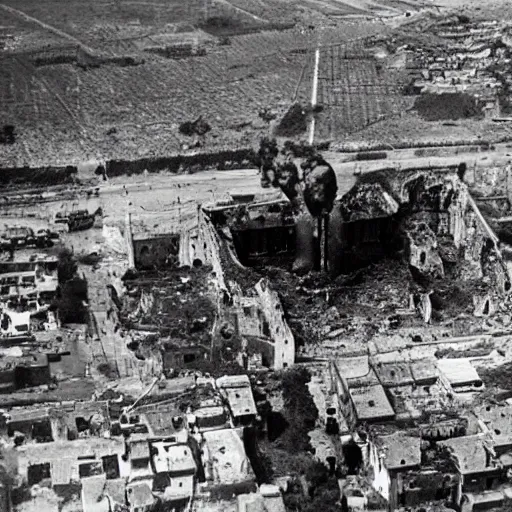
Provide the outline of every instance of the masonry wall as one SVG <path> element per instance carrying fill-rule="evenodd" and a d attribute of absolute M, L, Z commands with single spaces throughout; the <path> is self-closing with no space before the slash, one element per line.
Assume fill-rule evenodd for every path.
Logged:
<path fill-rule="evenodd" d="M 294 364 L 295 360 L 295 342 L 294 337 L 289 327 L 286 322 L 283 309 L 278 294 L 271 287 L 268 279 L 262 279 L 254 286 L 258 294 L 260 308 L 269 326 L 270 336 L 274 344 L 274 369 L 281 369 Z"/>

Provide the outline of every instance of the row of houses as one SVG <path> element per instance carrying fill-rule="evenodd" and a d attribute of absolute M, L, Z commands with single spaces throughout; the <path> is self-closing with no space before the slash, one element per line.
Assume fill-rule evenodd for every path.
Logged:
<path fill-rule="evenodd" d="M 105 401 L 79 402 L 34 408 L 17 408 L 3 413 L 1 425 L 3 440 L 14 445 L 18 460 L 20 485 L 47 487 L 62 493 L 79 485 L 81 503 L 84 512 L 111 512 L 118 507 L 126 507 L 132 512 L 151 511 L 158 504 L 165 504 L 166 510 L 183 510 L 193 499 L 222 500 L 239 496 L 239 510 L 249 510 L 252 501 L 281 499 L 279 490 L 265 489 L 260 494 L 252 466 L 244 446 L 244 428 L 253 424 L 258 416 L 248 376 L 243 375 L 222 377 L 216 380 L 203 378 L 197 380 L 193 388 L 182 390 L 173 398 L 132 408 Z"/>
<path fill-rule="evenodd" d="M 512 487 L 509 477 L 512 471 L 512 406 L 485 403 L 474 410 L 466 406 L 486 388 L 476 370 L 467 359 L 441 359 L 429 358 L 389 362 L 365 355 L 333 360 L 330 364 L 332 401 L 328 410 L 327 424 L 331 424 L 331 432 L 338 432 L 345 446 L 352 445 L 352 452 L 346 450 L 341 454 L 350 471 L 366 480 L 388 502 L 388 510 L 412 509 L 426 503 L 437 502 L 448 502 L 465 512 L 493 506 L 500 506 L 512 497 Z M 332 430 L 333 419 L 338 427 Z"/>
<path fill-rule="evenodd" d="M 398 50 L 398 54 L 403 54 L 411 79 L 407 90 L 409 94 L 419 94 L 466 93 L 474 96 L 481 102 L 485 116 L 491 118 L 500 117 L 500 98 L 504 93 L 505 84 L 512 78 L 508 70 L 511 60 L 510 27 L 508 23 L 498 23 L 489 28 L 482 22 L 463 24 L 455 20 L 448 28 L 442 21 L 429 29 L 448 42 L 447 44 L 428 47 L 405 45 Z"/>

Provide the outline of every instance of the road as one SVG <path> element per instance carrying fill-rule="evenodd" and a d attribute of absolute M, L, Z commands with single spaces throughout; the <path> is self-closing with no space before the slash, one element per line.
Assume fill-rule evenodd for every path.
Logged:
<path fill-rule="evenodd" d="M 239 191 L 264 197 L 271 197 L 276 195 L 275 189 L 261 189 L 259 175 L 256 169 L 227 171 L 209 171 L 188 175 L 155 175 L 123 177 L 116 178 L 100 188 L 100 195 L 105 214 L 112 217 L 120 216 L 128 207 L 133 215 L 143 215 L 166 210 L 170 214 L 180 207 L 185 210 L 187 206 L 212 202 L 229 198 L 229 192 Z M 355 183 L 357 178 L 355 173 L 373 171 L 384 168 L 395 167 L 399 170 L 414 167 L 453 165 L 465 162 L 469 168 L 504 165 L 509 159 L 506 146 L 502 145 L 494 151 L 453 155 L 445 157 L 414 157 L 414 150 L 401 150 L 388 152 L 388 159 L 362 162 L 347 161 L 347 154 L 329 152 L 323 153 L 326 160 L 330 162 L 336 172 L 339 196 L 345 194 Z"/>
<path fill-rule="evenodd" d="M 53 202 L 34 204 L 21 207 L 9 207 L 10 211 L 22 211 L 25 216 L 29 214 L 45 219 L 52 219 L 57 211 L 86 208 L 91 212 L 102 207 L 106 224 L 124 227 L 127 212 L 132 214 L 134 232 L 151 230 L 154 234 L 167 231 L 196 216 L 198 205 L 230 199 L 229 192 L 241 192 L 254 195 L 264 200 L 279 197 L 280 193 L 274 189 L 263 189 L 260 185 L 259 173 L 256 169 L 223 171 L 206 171 L 193 174 L 153 174 L 130 176 L 119 176 L 99 185 L 99 196 L 74 200 L 64 200 L 56 198 Z M 454 165 L 464 161 L 468 165 L 468 169 L 501 166 L 510 160 L 506 144 L 498 145 L 495 151 L 462 154 L 443 157 L 414 157 L 414 149 L 406 150 L 388 151 L 388 159 L 362 162 L 347 161 L 348 155 L 343 153 L 327 152 L 323 155 L 331 164 L 336 172 L 339 196 L 345 194 L 355 183 L 357 179 L 355 173 L 368 172 L 383 168 L 395 167 L 399 170 L 415 167 Z"/>

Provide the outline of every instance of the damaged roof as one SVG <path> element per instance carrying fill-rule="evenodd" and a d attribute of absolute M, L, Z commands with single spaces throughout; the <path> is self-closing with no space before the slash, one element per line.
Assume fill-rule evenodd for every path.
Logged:
<path fill-rule="evenodd" d="M 408 363 L 406 362 L 395 362 L 393 363 L 379 363 L 375 365 L 375 369 L 380 381 L 383 385 L 388 387 L 409 385 L 415 383 Z"/>
<path fill-rule="evenodd" d="M 377 444 L 381 447 L 385 454 L 384 463 L 388 469 L 394 469 L 409 468 L 419 466 L 421 462 L 421 438 L 418 436 L 414 436 L 405 432 L 397 432 L 392 434 L 378 437 Z"/>
<path fill-rule="evenodd" d="M 476 414 L 480 417 L 489 429 L 493 437 L 495 446 L 505 446 L 512 445 L 512 406 L 499 406 L 483 405 L 475 410 Z"/>
<path fill-rule="evenodd" d="M 496 466 L 489 449 L 490 438 L 482 434 L 475 435 L 454 438 L 444 441 L 439 442 L 438 446 L 446 448 L 450 453 L 456 464 L 461 474 L 468 474 L 485 472 L 494 470 Z"/>
<path fill-rule="evenodd" d="M 363 220 L 370 220 L 379 218 L 392 216 L 398 212 L 399 206 L 398 202 L 388 193 L 380 183 L 358 183 L 340 199 L 340 211 L 345 222 L 351 222 Z"/>

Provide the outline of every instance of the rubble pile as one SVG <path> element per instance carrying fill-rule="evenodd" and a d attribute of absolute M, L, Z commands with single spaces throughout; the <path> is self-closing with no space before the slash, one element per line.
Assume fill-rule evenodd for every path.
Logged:
<path fill-rule="evenodd" d="M 212 330 L 216 312 L 216 307 L 209 283 L 211 269 L 206 267 L 180 268 L 157 272 L 142 271 L 128 274 L 124 279 L 126 291 L 122 298 L 121 323 L 126 335 L 128 347 L 133 350 L 138 358 L 142 359 L 162 356 L 164 371 L 174 366 L 179 369 L 188 357 L 194 359 L 210 352 Z M 165 355 L 181 351 L 181 364 L 174 358 Z"/>

